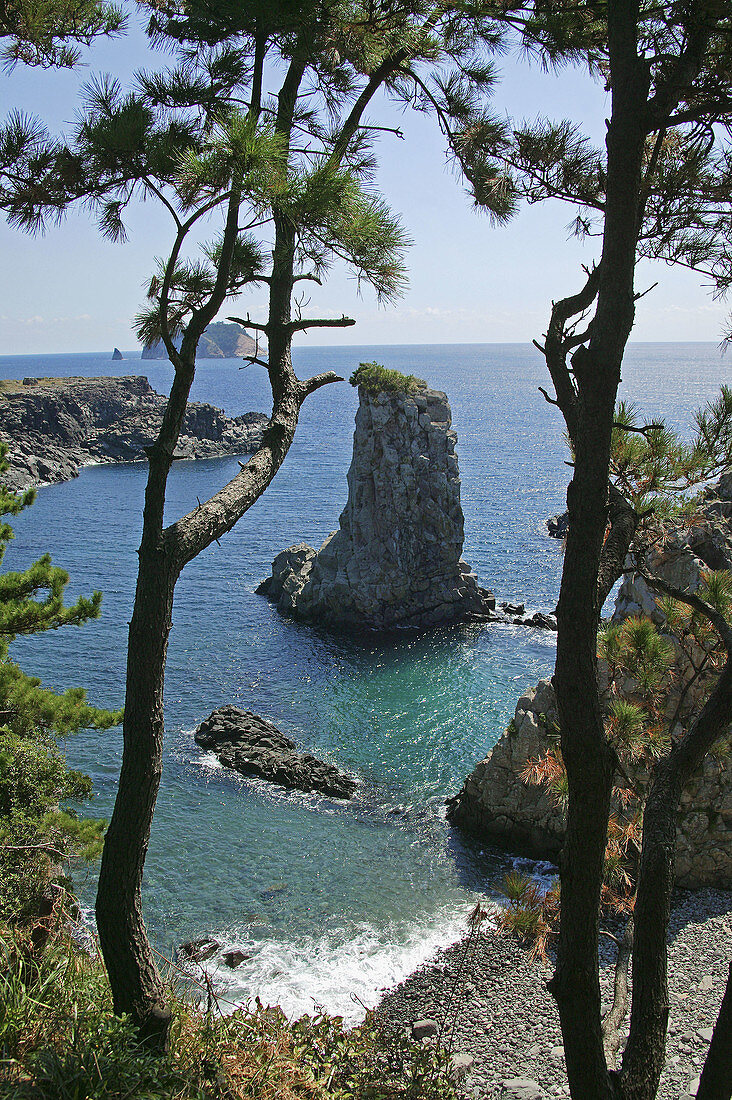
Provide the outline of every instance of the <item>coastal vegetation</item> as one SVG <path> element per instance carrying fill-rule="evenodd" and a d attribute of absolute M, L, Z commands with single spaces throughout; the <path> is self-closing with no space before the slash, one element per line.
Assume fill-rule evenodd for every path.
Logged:
<path fill-rule="evenodd" d="M 448 1052 L 438 1046 L 411 1042 L 406 1036 L 387 1035 L 371 1013 L 358 1028 L 346 1029 L 341 1018 L 319 1012 L 290 1022 L 279 1007 L 256 1004 L 239 1008 L 216 998 L 210 983 L 196 990 L 171 967 L 165 976 L 166 998 L 171 1008 L 171 1050 L 163 1055 L 141 1045 L 132 1021 L 115 1014 L 106 972 L 97 946 L 82 948 L 69 934 L 69 914 L 59 905 L 47 919 L 43 950 L 30 930 L 0 926 L 0 1090 L 4 1096 L 19 1100 L 114 1100 L 135 1096 L 151 1100 L 348 1100 L 457 1100 L 459 1090 Z"/>
<path fill-rule="evenodd" d="M 387 368 L 376 362 L 364 362 L 354 371 L 349 380 L 350 384 L 356 387 L 361 387 L 369 394 L 390 393 L 401 393 L 412 394 L 426 388 L 427 382 L 412 375 L 406 375 L 396 370 Z"/>
<path fill-rule="evenodd" d="M 92 797 L 90 778 L 69 768 L 58 741 L 83 728 L 106 729 L 120 722 L 121 714 L 99 709 L 88 703 L 83 688 L 70 689 L 61 695 L 43 687 L 39 679 L 24 672 L 10 656 L 9 649 L 15 637 L 81 625 L 100 614 L 101 595 L 99 591 L 65 606 L 63 594 L 70 577 L 45 555 L 25 570 L 0 573 L 0 923 L 23 925 L 51 906 L 53 891 L 64 891 L 67 880 L 63 869 L 69 859 L 96 860 L 101 852 L 104 822 L 79 816 L 68 803 L 82 803 Z M 7 445 L 0 445 L 0 516 L 12 518 L 34 502 L 35 489 L 17 495 L 2 486 L 2 474 L 7 467 Z M 6 518 L 0 525 L 0 562 L 14 533 Z"/>
<path fill-rule="evenodd" d="M 563 198 L 577 209 L 576 232 L 585 239 L 602 238 L 601 256 L 586 270 L 577 292 L 554 301 L 541 350 L 555 391 L 545 398 L 562 413 L 573 452 L 572 478 L 567 495 L 569 522 L 558 610 L 558 642 L 554 680 L 560 717 L 562 758 L 567 777 L 567 829 L 560 864 L 562 902 L 556 969 L 551 985 L 560 1013 L 571 1096 L 654 1098 L 664 1061 L 668 1011 L 666 932 L 672 891 L 675 817 L 683 787 L 732 719 L 732 635 L 727 621 L 701 599 L 697 608 L 716 626 L 727 654 L 714 689 L 693 724 L 656 764 L 645 811 L 633 930 L 633 989 L 629 1037 L 618 1072 L 608 1066 L 603 1041 L 598 962 L 599 919 L 612 793 L 618 762 L 600 704 L 596 651 L 600 609 L 620 574 L 644 514 L 611 475 L 611 451 L 622 362 L 635 317 L 635 268 L 642 256 L 703 270 L 720 292 L 731 284 L 726 232 L 731 210 L 721 198 L 728 172 L 722 135 L 729 116 L 730 71 L 730 11 L 702 3 L 657 10 L 630 1 L 561 7 L 548 12 L 523 4 L 517 20 L 526 45 L 552 65 L 578 59 L 605 79 L 613 97 L 604 152 L 598 151 L 573 122 L 539 122 L 499 133 L 480 109 L 480 90 L 469 78 L 432 93 L 451 147 L 472 186 L 476 203 L 492 210 L 497 186 L 501 180 L 503 209 L 512 210 L 521 199 Z M 713 1045 L 698 1096 L 720 1095 L 719 1045 Z"/>

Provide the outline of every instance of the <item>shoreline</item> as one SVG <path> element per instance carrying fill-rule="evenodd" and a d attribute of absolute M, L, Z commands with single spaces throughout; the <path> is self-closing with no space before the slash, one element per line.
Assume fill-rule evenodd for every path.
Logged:
<path fill-rule="evenodd" d="M 441 1025 L 442 1041 L 453 1053 L 469 1055 L 473 1061 L 462 1082 L 465 1095 L 476 1100 L 500 1100 L 504 1081 L 519 1078 L 536 1083 L 535 1099 L 569 1096 L 557 1007 L 544 985 L 554 970 L 551 963 L 530 959 L 528 950 L 502 931 L 490 930 L 478 934 L 469 967 L 464 964 L 466 937 L 439 952 L 382 997 L 375 1011 L 387 1030 L 410 1030 L 415 1020 L 430 1019 Z M 695 1081 L 701 1071 L 726 984 L 727 967 L 732 950 L 732 891 L 707 888 L 696 891 L 676 890 L 668 931 L 670 1013 L 665 1066 L 658 1093 L 659 1100 L 685 1100 L 696 1092 Z M 608 1008 L 614 973 L 615 946 L 600 937 L 600 977 L 604 1009 Z"/>

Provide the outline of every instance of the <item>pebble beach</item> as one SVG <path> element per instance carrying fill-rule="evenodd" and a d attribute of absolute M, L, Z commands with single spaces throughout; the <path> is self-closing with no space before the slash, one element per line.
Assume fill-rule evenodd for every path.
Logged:
<path fill-rule="evenodd" d="M 512 938 L 493 927 L 481 932 L 466 955 L 467 939 L 443 950 L 382 999 L 377 1012 L 388 1028 L 410 1029 L 417 1020 L 434 1020 L 440 1027 L 439 1040 L 457 1056 L 457 1066 L 467 1067 L 462 1084 L 464 1095 L 475 1100 L 496 1100 L 507 1096 L 530 1100 L 569 1096 L 559 1022 L 555 1003 L 545 986 L 553 970 L 550 962 L 531 959 L 528 951 Z M 676 892 L 668 933 L 670 1014 L 666 1064 L 658 1094 L 659 1100 L 686 1100 L 694 1095 L 723 995 L 732 951 L 732 892 L 708 889 Z M 601 982 L 605 1006 L 609 1005 L 614 971 L 615 945 L 601 937 Z M 523 1090 L 505 1084 L 519 1080 L 524 1083 Z"/>

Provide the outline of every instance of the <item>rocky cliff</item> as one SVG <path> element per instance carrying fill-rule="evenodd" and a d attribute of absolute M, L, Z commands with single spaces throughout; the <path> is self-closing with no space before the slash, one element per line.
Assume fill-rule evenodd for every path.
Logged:
<path fill-rule="evenodd" d="M 198 355 L 201 359 L 241 358 L 254 354 L 256 343 L 241 326 L 235 323 L 215 322 L 206 328 L 199 342 Z M 146 360 L 151 359 L 168 359 L 168 353 L 162 341 L 147 345 L 143 348 L 141 358 Z"/>
<path fill-rule="evenodd" d="M 476 767 L 450 805 L 448 816 L 451 823 L 509 850 L 528 854 L 535 858 L 556 860 L 563 842 L 565 817 L 543 786 L 529 785 L 521 778 L 527 763 L 544 755 L 551 743 L 549 731 L 557 721 L 556 700 L 550 680 L 542 680 L 518 700 L 513 720 L 494 747 Z M 681 887 L 694 888 L 706 885 L 732 889 L 732 769 L 728 760 L 708 756 L 701 770 L 683 791 L 677 824 L 676 847 L 676 880 Z M 641 788 L 646 785 L 649 776 L 637 770 L 632 777 Z M 616 798 L 612 811 L 622 818 L 623 809 Z"/>
<path fill-rule="evenodd" d="M 118 378 L 26 378 L 22 382 L 8 381 L 0 383 L 0 440 L 8 442 L 10 467 L 4 479 L 13 488 L 24 488 L 31 484 L 57 482 L 76 477 L 81 466 L 93 463 L 145 460 L 144 448 L 153 443 L 159 429 L 167 399 L 153 390 L 146 378 L 134 376 Z M 201 458 L 248 453 L 258 445 L 268 418 L 259 412 L 231 418 L 210 404 L 192 403 L 188 408 L 176 455 L 181 458 Z"/>
<path fill-rule="evenodd" d="M 370 392 L 360 385 L 351 465 L 348 474 L 348 500 L 338 527 L 318 551 L 302 543 L 283 551 L 273 562 L 272 576 L 259 587 L 284 611 L 300 618 L 352 629 L 421 628 L 462 618 L 490 614 L 496 605 L 492 595 L 481 588 L 468 564 L 462 560 L 463 522 L 455 432 L 451 430 L 451 410 L 445 394 L 421 384 L 412 392 Z"/>
<path fill-rule="evenodd" d="M 527 785 L 521 777 L 529 761 L 541 757 L 551 745 L 550 732 L 557 720 L 555 696 L 550 680 L 542 680 L 518 700 L 513 720 L 486 758 L 480 761 L 449 808 L 451 822 L 510 849 L 526 851 L 538 858 L 556 858 L 564 836 L 564 817 L 543 787 Z M 687 888 L 708 885 L 732 887 L 732 759 L 710 755 L 683 793 L 677 825 L 676 852 L 676 881 Z M 727 474 L 704 496 L 691 521 L 664 521 L 648 532 L 643 568 L 679 590 L 697 591 L 704 569 L 732 569 L 732 473 Z M 701 674 L 681 648 L 676 646 L 676 656 L 665 685 L 666 717 L 677 721 L 676 735 L 686 728 L 703 703 L 710 684 L 709 675 Z M 665 619 L 657 598 L 638 571 L 628 572 L 616 598 L 615 621 L 645 614 L 661 627 Z M 605 662 L 598 661 L 598 674 L 606 705 L 611 697 Z M 634 684 L 630 680 L 622 686 L 621 696 L 633 701 Z M 643 789 L 649 777 L 638 768 L 632 778 Z M 613 811 L 622 818 L 623 808 L 616 801 Z"/>

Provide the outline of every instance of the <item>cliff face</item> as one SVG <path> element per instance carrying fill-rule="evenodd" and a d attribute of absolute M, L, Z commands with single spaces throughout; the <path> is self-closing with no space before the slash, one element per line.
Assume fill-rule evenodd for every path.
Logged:
<path fill-rule="evenodd" d="M 564 839 L 565 819 L 543 786 L 526 785 L 520 776 L 530 760 L 537 760 L 551 745 L 547 731 L 558 721 L 554 691 L 550 680 L 542 680 L 518 700 L 513 720 L 494 747 L 476 767 L 451 805 L 447 815 L 451 823 L 509 850 L 527 853 L 535 858 L 556 860 Z M 678 885 L 689 888 L 705 886 L 732 887 L 732 768 L 729 760 L 717 760 L 710 756 L 683 792 L 677 823 L 675 872 Z M 648 786 L 648 774 L 637 768 L 629 771 L 634 781 L 642 790 Z M 622 820 L 624 806 L 615 798 L 612 811 Z M 670 704 L 675 704 L 677 696 L 670 695 Z M 688 701 L 690 713 L 694 703 L 693 698 Z"/>
<path fill-rule="evenodd" d="M 81 466 L 89 463 L 145 460 L 144 448 L 152 444 L 159 429 L 167 399 L 153 390 L 145 377 L 118 378 L 49 378 L 0 383 L 0 439 L 8 443 L 11 466 L 5 476 L 6 483 L 16 489 L 32 484 L 64 481 L 77 476 Z M 257 446 L 268 418 L 261 413 L 248 413 L 233 419 L 209 404 L 194 403 L 189 406 L 176 456 L 183 458 L 214 457 L 218 455 L 247 453 Z"/>
<path fill-rule="evenodd" d="M 206 328 L 199 342 L 198 355 L 202 359 L 239 358 L 254 354 L 255 342 L 240 325 L 235 323 L 215 322 Z M 145 360 L 156 359 L 167 359 L 168 355 L 162 340 L 143 347 L 141 358 Z M 179 346 L 178 339 L 175 346 Z"/>
<path fill-rule="evenodd" d="M 470 567 L 462 560 L 463 524 L 455 433 L 451 429 L 451 411 L 445 394 L 425 388 L 418 393 L 368 393 L 360 386 L 352 460 L 348 475 L 348 501 L 340 519 L 340 528 L 329 537 L 318 552 L 303 544 L 285 550 L 273 562 L 273 576 L 260 587 L 282 610 L 302 618 L 350 628 L 386 629 L 424 627 L 492 610 L 496 601 L 479 587 Z"/>

